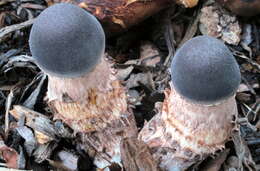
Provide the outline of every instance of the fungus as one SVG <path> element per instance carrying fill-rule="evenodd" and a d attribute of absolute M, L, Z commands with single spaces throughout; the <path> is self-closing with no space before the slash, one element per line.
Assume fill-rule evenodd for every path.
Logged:
<path fill-rule="evenodd" d="M 30 38 L 29 42 L 31 51 L 39 66 L 42 70 L 50 75 L 66 78 L 82 76 L 92 70 L 100 60 L 104 53 L 105 45 L 105 36 L 102 27 L 94 16 L 76 6 L 63 3 L 65 4 L 58 4 L 44 10 L 35 22 L 31 30 Z"/>
<path fill-rule="evenodd" d="M 260 1 L 258 0 L 217 0 L 220 4 L 224 6 L 230 10 L 235 14 L 241 16 L 248 16 L 246 17 L 254 16 L 258 14 L 260 14 Z"/>
<path fill-rule="evenodd" d="M 65 3 L 61 3 L 52 6 L 43 11 L 37 18 L 31 30 L 29 41 L 30 49 L 40 69 L 47 74 L 49 78 L 47 96 L 48 104 L 53 111 L 55 119 L 60 119 L 67 124 L 77 133 L 82 136 L 82 141 L 86 151 L 93 147 L 97 152 L 93 157 L 95 158 L 94 162 L 98 168 L 104 168 L 115 162 L 120 164 L 120 142 L 122 138 L 131 137 L 135 137 L 137 131 L 133 114 L 128 108 L 125 89 L 115 77 L 113 70 L 104 53 L 105 45 L 105 37 L 104 32 L 100 24 L 96 18 L 84 10 L 74 5 Z"/>
<path fill-rule="evenodd" d="M 207 103 L 211 104 L 215 102 L 220 101 L 229 97 L 234 94 L 239 85 L 240 81 L 240 75 L 239 68 L 232 54 L 226 46 L 220 41 L 214 38 L 207 36 L 199 36 L 194 38 L 185 44 L 176 54 L 172 63 L 171 69 L 172 83 L 176 90 L 180 94 L 186 98 L 198 103 Z"/>
<path fill-rule="evenodd" d="M 154 151 L 153 156 L 158 160 L 162 169 L 169 170 L 176 168 L 182 170 L 187 168 L 196 162 L 219 150 L 224 148 L 225 142 L 230 138 L 232 130 L 234 126 L 233 121 L 237 114 L 237 110 L 235 98 L 235 94 L 240 82 L 240 74 L 239 67 L 231 52 L 222 42 L 212 37 L 206 36 L 198 36 L 186 42 L 176 53 L 173 59 L 171 67 L 171 77 L 172 75 L 171 90 L 164 91 L 166 96 L 160 113 L 159 113 L 147 123 L 139 134 L 139 138 L 149 145 Z"/>

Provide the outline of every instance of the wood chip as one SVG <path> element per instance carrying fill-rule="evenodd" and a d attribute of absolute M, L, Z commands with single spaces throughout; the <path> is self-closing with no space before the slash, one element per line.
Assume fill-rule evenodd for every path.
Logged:
<path fill-rule="evenodd" d="M 122 154 L 122 159 L 124 167 L 126 171 L 141 171 L 139 170 L 146 171 L 156 171 L 160 170 L 157 167 L 157 163 L 153 158 L 147 145 L 143 142 L 134 138 L 126 138 L 128 139 L 124 139 L 121 143 L 121 147 L 120 147 Z"/>
<path fill-rule="evenodd" d="M 17 105 L 15 105 L 13 109 L 9 112 L 17 119 L 19 119 L 23 114 L 26 118 L 26 125 L 32 128 L 35 132 L 37 139 L 38 143 L 43 144 L 47 142 L 51 141 L 56 138 L 56 131 L 53 125 L 53 122 L 47 117 L 39 113 L 25 107 Z"/>

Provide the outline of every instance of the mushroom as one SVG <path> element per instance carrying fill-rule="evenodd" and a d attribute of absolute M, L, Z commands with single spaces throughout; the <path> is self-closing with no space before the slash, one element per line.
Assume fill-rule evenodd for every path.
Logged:
<path fill-rule="evenodd" d="M 239 67 L 231 52 L 221 41 L 209 36 L 198 36 L 186 42 L 176 53 L 173 59 L 171 67 L 171 72 L 172 80 L 170 84 L 172 89 L 165 91 L 165 99 L 163 103 L 161 112 L 154 116 L 144 127 L 141 131 L 138 138 L 146 143 L 152 149 L 154 158 L 159 161 L 161 169 L 170 170 L 176 169 L 183 170 L 202 159 L 215 152 L 224 148 L 226 141 L 230 138 L 232 130 L 234 126 L 233 120 L 237 115 L 237 110 L 235 98 L 235 94 L 240 82 L 240 74 Z"/>
<path fill-rule="evenodd" d="M 44 10 L 37 18 L 32 27 L 29 40 L 30 49 L 35 60 L 40 69 L 48 75 L 48 89 L 47 94 L 48 104 L 54 113 L 54 119 L 60 119 L 72 128 L 82 139 L 84 149 L 88 152 L 89 149 L 95 149 L 96 153 L 92 155 L 95 159 L 94 162 L 98 168 L 104 168 L 108 166 L 112 163 L 121 163 L 120 158 L 120 142 L 122 138 L 137 136 L 137 130 L 134 117 L 132 112 L 128 107 L 127 102 L 127 98 L 125 89 L 116 78 L 114 71 L 104 52 L 105 48 L 105 37 L 104 32 L 100 24 L 96 18 L 84 10 L 74 5 L 65 3 L 60 3 L 52 6 Z"/>
<path fill-rule="evenodd" d="M 241 16 L 248 16 L 246 17 L 254 16 L 258 14 L 260 14 L 260 1 L 258 0 L 217 0 L 220 4 L 224 6 L 230 10 L 235 14 Z"/>

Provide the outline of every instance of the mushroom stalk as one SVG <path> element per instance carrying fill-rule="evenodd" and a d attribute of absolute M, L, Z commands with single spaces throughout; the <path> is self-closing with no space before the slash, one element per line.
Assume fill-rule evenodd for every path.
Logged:
<path fill-rule="evenodd" d="M 120 163 L 120 143 L 121 139 L 129 137 L 137 137 L 137 130 L 134 117 L 131 111 L 128 107 L 126 93 L 124 88 L 115 77 L 110 65 L 105 59 L 102 59 L 100 63 L 90 73 L 78 78 L 61 78 L 49 76 L 48 91 L 47 93 L 48 103 L 54 112 L 55 119 L 61 119 L 73 129 L 75 133 L 80 133 L 82 136 L 83 145 L 89 146 L 89 143 L 98 153 L 92 157 L 96 158 L 94 162 L 99 168 L 104 168 L 108 166 L 113 162 Z M 98 154 L 99 153 L 105 153 L 102 155 Z"/>
<path fill-rule="evenodd" d="M 235 93 L 239 85 L 241 77 L 238 64 L 229 50 L 222 42 L 212 37 L 206 36 L 198 36 L 186 42 L 176 53 L 172 61 L 171 70 L 171 90 L 165 90 L 165 99 L 161 111 L 150 121 L 144 126 L 139 135 L 139 139 L 143 140 L 154 151 L 153 155 L 159 162 L 162 169 L 170 171 L 176 169 L 181 170 L 185 170 L 193 164 L 214 153 L 218 150 L 223 149 L 226 141 L 231 137 L 231 132 L 234 125 L 233 120 L 237 115 L 237 110 L 235 98 Z"/>
<path fill-rule="evenodd" d="M 237 114 L 236 102 L 234 96 L 215 104 L 209 105 L 201 104 L 197 104 L 185 99 L 171 85 L 171 90 L 166 90 L 165 93 L 165 100 L 164 100 L 161 113 L 157 114 L 149 123 L 145 125 L 139 135 L 139 139 L 143 140 L 152 149 L 155 160 L 159 160 L 160 167 L 167 170 L 172 170 L 173 168 L 177 168 L 183 170 L 187 169 L 191 165 L 208 156 L 208 154 L 213 154 L 218 150 L 223 149 L 225 143 L 229 138 L 231 134 L 231 131 L 234 125 L 232 122 Z"/>
<path fill-rule="evenodd" d="M 107 59 L 107 55 L 104 54 L 105 48 L 105 37 L 103 29 L 97 19 L 92 15 L 77 6 L 66 3 L 60 3 L 52 6 L 43 11 L 36 19 L 31 30 L 29 42 L 31 52 L 36 61 L 37 65 L 47 74 L 49 79 L 47 97 L 49 105 L 54 114 L 54 119 L 60 119 L 73 129 L 81 138 L 83 149 L 89 152 L 89 149 L 96 152 L 91 154 L 97 167 L 102 169 L 112 164 L 110 163 L 117 163 L 121 165 L 120 143 L 123 138 L 137 137 L 137 130 L 133 113 L 128 107 L 127 102 L 127 98 L 125 89 L 115 77 L 112 66 Z"/>
<path fill-rule="evenodd" d="M 102 57 L 99 63 L 90 72 L 82 76 L 73 78 L 66 78 L 53 76 L 50 74 L 48 74 L 49 81 L 48 84 L 48 89 L 47 96 L 49 100 L 49 101 L 56 100 L 62 101 L 65 95 L 70 97 L 72 102 L 73 101 L 84 101 L 85 97 L 84 96 L 89 96 L 86 94 L 83 96 L 82 93 L 85 93 L 86 90 L 97 89 L 104 90 L 102 91 L 109 90 L 108 84 L 109 86 L 113 80 L 116 80 L 113 74 L 111 67 L 109 63 L 105 57 Z"/>
<path fill-rule="evenodd" d="M 147 18 L 155 14 L 161 10 L 167 8 L 175 2 L 189 8 L 196 6 L 199 0 L 176 0 L 178 1 L 170 0 L 85 0 L 81 1 L 71 0 L 69 2 L 76 4 L 82 8 L 86 9 L 89 12 L 96 16 L 102 24 L 106 33 L 110 35 L 118 33 L 125 31 L 131 27 L 141 22 Z M 58 0 L 58 2 L 62 2 L 65 0 Z M 49 3 L 50 6 L 53 3 Z"/>

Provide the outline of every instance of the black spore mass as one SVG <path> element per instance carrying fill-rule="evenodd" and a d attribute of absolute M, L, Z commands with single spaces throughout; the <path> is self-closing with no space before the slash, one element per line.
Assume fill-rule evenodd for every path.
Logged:
<path fill-rule="evenodd" d="M 101 25 L 95 17 L 86 11 L 74 5 L 66 3 L 61 3 L 52 6 L 44 10 L 37 18 L 32 27 L 29 40 L 30 49 L 34 58 L 35 58 L 38 65 L 42 70 L 51 75 L 61 77 L 76 77 L 84 75 L 93 69 L 103 55 L 105 47 L 105 36 Z"/>
<path fill-rule="evenodd" d="M 174 87 L 180 94 L 186 98 L 199 103 L 211 103 L 216 102 L 220 100 L 225 99 L 233 95 L 236 91 L 240 83 L 241 77 L 239 67 L 235 59 L 229 49 L 219 40 L 212 37 L 206 36 L 198 36 L 186 42 L 176 53 L 173 59 L 171 67 L 171 71 L 172 81 Z"/>

